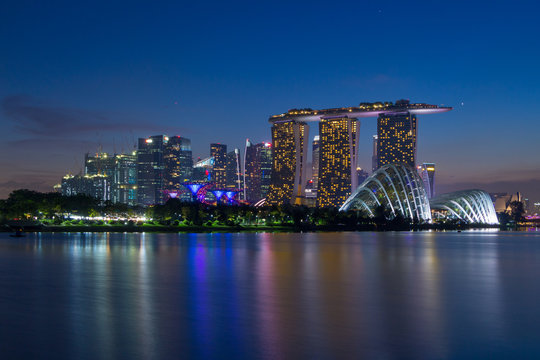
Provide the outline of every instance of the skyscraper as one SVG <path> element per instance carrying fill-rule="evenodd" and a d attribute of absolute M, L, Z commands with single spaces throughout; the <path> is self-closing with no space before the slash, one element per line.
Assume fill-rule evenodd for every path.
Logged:
<path fill-rule="evenodd" d="M 74 175 L 76 176 L 67 175 L 62 179 L 61 188 L 62 194 L 65 196 L 72 196 L 82 194 L 90 196 L 95 198 L 102 202 L 109 201 L 111 200 L 111 185 L 109 176 L 98 174 L 94 175 Z"/>
<path fill-rule="evenodd" d="M 357 186 L 357 157 L 359 126 L 357 119 L 344 117 L 321 119 L 319 123 L 320 151 L 319 170 L 317 194 L 317 207 L 341 207 Z"/>
<path fill-rule="evenodd" d="M 318 193 L 322 187 L 322 172 L 327 171 L 327 176 L 331 177 L 332 172 L 322 169 L 324 158 L 328 155 L 333 156 L 334 160 L 327 160 L 327 167 L 341 168 L 340 173 L 347 167 L 354 171 L 355 167 L 357 138 L 353 138 L 352 131 L 332 130 L 335 121 L 336 127 L 343 126 L 348 126 L 352 129 L 353 125 L 348 123 L 346 119 L 368 118 L 378 116 L 378 126 L 377 137 L 374 142 L 374 153 L 372 170 L 384 164 L 395 163 L 403 163 L 414 166 L 415 161 L 417 130 L 417 114 L 424 115 L 451 111 L 453 108 L 421 103 L 411 103 L 407 100 L 398 100 L 395 104 L 390 102 L 361 103 L 357 106 L 343 107 L 315 110 L 309 108 L 299 109 L 292 109 L 286 112 L 271 116 L 268 121 L 273 124 L 272 129 L 274 148 L 272 185 L 268 200 L 269 204 L 289 202 L 299 203 L 298 187 L 297 182 L 301 176 L 303 180 L 305 148 L 303 143 L 300 147 L 300 137 L 293 132 L 294 127 L 302 124 L 306 127 L 308 122 L 326 122 L 326 129 L 328 137 L 337 137 L 333 140 L 342 144 L 338 149 L 345 149 L 345 143 L 337 138 L 339 134 L 351 134 L 349 138 L 351 162 L 346 164 L 336 162 L 337 157 L 333 154 L 335 149 L 323 149 L 323 135 L 320 134 Z M 345 183 L 340 181 L 336 184 L 326 183 L 327 191 L 321 198 L 321 204 L 328 204 L 338 201 L 337 194 L 345 190 Z M 350 174 L 350 187 L 357 177 Z"/>
<path fill-rule="evenodd" d="M 236 147 L 233 151 L 227 153 L 226 176 L 226 188 L 233 189 L 241 189 L 242 185 L 241 180 L 241 172 L 240 151 Z"/>
<path fill-rule="evenodd" d="M 169 139 L 163 135 L 158 135 L 147 138 L 139 138 L 137 156 L 137 163 L 138 203 L 141 205 L 148 205 L 161 204 L 163 201 L 163 178 L 165 166 L 163 157 L 164 153 L 164 148 Z"/>
<path fill-rule="evenodd" d="M 421 177 L 429 199 L 435 196 L 435 187 L 434 189 L 435 182 L 435 163 L 424 163 L 418 167 L 420 171 L 420 177 Z"/>
<path fill-rule="evenodd" d="M 213 171 L 213 179 L 216 188 L 226 188 L 226 177 L 227 155 L 227 146 L 223 144 L 214 143 L 210 145 L 210 156 L 214 158 Z"/>
<path fill-rule="evenodd" d="M 259 150 L 261 181 L 260 194 L 260 199 L 265 198 L 268 194 L 270 187 L 271 182 L 272 166 L 272 144 L 268 142 L 263 142 L 265 143 L 260 143 L 260 150 Z"/>
<path fill-rule="evenodd" d="M 103 152 L 100 152 L 93 156 L 88 153 L 85 154 L 85 168 L 84 175 L 105 175 L 112 179 L 114 175 L 115 167 L 115 157 Z"/>
<path fill-rule="evenodd" d="M 253 144 L 247 138 L 246 143 L 244 159 L 244 199 L 249 202 L 254 203 L 265 197 L 267 194 L 270 186 L 272 162 L 272 147 L 270 143 L 263 143 Z"/>
<path fill-rule="evenodd" d="M 304 122 L 292 120 L 276 120 L 271 117 L 272 127 L 272 164 L 271 183 L 267 199 L 267 203 L 271 205 L 292 204 L 303 204 L 304 195 L 303 187 L 306 181 L 306 162 L 309 126 Z"/>
<path fill-rule="evenodd" d="M 373 135 L 373 143 L 372 162 L 372 173 L 376 171 L 378 168 L 378 158 L 377 153 L 378 141 L 378 137 L 377 135 Z"/>
<path fill-rule="evenodd" d="M 380 114 L 378 118 L 377 129 L 378 142 L 377 143 L 377 169 L 386 164 L 399 163 L 406 164 L 415 168 L 417 140 L 417 120 L 416 115 L 406 112 L 401 113 Z"/>
<path fill-rule="evenodd" d="M 316 193 L 316 191 L 318 187 L 319 169 L 319 158 L 320 158 L 319 154 L 320 152 L 319 150 L 320 135 L 315 135 L 312 144 L 312 178 L 313 182 L 312 183 L 312 188 Z"/>
<path fill-rule="evenodd" d="M 133 206 L 137 205 L 137 154 L 135 150 L 132 154 L 121 154 L 115 156 L 115 169 L 111 188 L 111 200 L 115 203 L 121 203 Z"/>
<path fill-rule="evenodd" d="M 191 145 L 190 139 L 185 138 L 178 136 L 172 136 L 168 141 L 164 147 L 164 153 L 163 157 L 164 163 L 164 190 L 176 191 L 183 190 L 181 184 L 192 180 L 193 163 Z"/>

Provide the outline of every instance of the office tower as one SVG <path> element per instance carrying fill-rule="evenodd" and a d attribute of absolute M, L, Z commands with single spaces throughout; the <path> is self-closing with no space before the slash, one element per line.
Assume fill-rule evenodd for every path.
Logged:
<path fill-rule="evenodd" d="M 268 194 L 270 187 L 271 182 L 272 166 L 272 144 L 268 142 L 264 142 L 259 144 L 259 150 L 258 152 L 260 160 L 260 172 L 261 176 L 260 195 L 259 194 L 260 199 L 265 198 Z"/>
<path fill-rule="evenodd" d="M 163 135 L 157 135 L 146 138 L 139 138 L 137 156 L 137 179 L 138 187 L 137 196 L 139 205 L 148 205 L 161 204 L 163 201 L 163 178 L 165 166 L 163 157 L 164 153 L 164 148 L 169 139 Z"/>
<path fill-rule="evenodd" d="M 210 145 L 210 156 L 214 158 L 213 171 L 213 179 L 216 188 L 226 188 L 226 176 L 227 154 L 227 146 L 223 144 L 214 143 Z"/>
<path fill-rule="evenodd" d="M 373 150 L 372 155 L 372 173 L 376 171 L 378 168 L 377 145 L 378 147 L 378 137 L 377 135 L 373 135 Z"/>
<path fill-rule="evenodd" d="M 241 189 L 242 185 L 241 180 L 241 170 L 240 153 L 239 149 L 233 149 L 235 150 L 227 153 L 226 172 L 226 188 L 231 189 Z"/>
<path fill-rule="evenodd" d="M 359 122 L 355 118 L 339 117 L 337 118 L 324 118 L 320 120 L 319 125 L 320 147 L 319 160 L 319 171 L 317 195 L 317 207 L 341 207 L 357 186 L 357 155 L 359 131 Z"/>
<path fill-rule="evenodd" d="M 163 157 L 164 163 L 164 190 L 177 191 L 183 190 L 181 183 L 192 181 L 193 163 L 191 145 L 190 139 L 185 138 L 178 136 L 170 137 L 164 148 L 164 153 Z"/>
<path fill-rule="evenodd" d="M 100 152 L 95 155 L 96 156 L 92 156 L 88 153 L 85 154 L 85 168 L 84 175 L 105 175 L 112 179 L 114 175 L 115 167 L 115 157 L 105 153 Z"/>
<path fill-rule="evenodd" d="M 312 188 L 315 192 L 315 196 L 318 187 L 319 165 L 319 148 L 320 136 L 318 135 L 314 137 L 312 144 Z"/>
<path fill-rule="evenodd" d="M 435 187 L 434 189 L 435 181 L 435 163 L 423 163 L 419 168 L 420 172 L 420 176 L 424 184 L 428 198 L 431 199 L 435 194 Z"/>
<path fill-rule="evenodd" d="M 299 205 L 303 203 L 304 195 L 303 187 L 306 181 L 305 173 L 306 171 L 306 162 L 309 126 L 304 122 L 292 120 L 275 120 L 273 117 L 269 120 L 273 123 L 272 128 L 272 160 L 271 183 L 267 199 L 269 205 L 295 204 Z"/>
<path fill-rule="evenodd" d="M 135 151 L 131 154 L 120 154 L 115 156 L 115 169 L 111 188 L 111 198 L 114 203 L 121 203 L 133 206 L 137 205 L 137 152 Z"/>
<path fill-rule="evenodd" d="M 268 194 L 271 178 L 272 156 L 272 147 L 270 143 L 263 143 L 253 144 L 247 138 L 244 157 L 244 199 L 249 202 L 254 203 L 262 199 Z"/>
<path fill-rule="evenodd" d="M 85 176 L 77 175 L 73 176 L 71 175 L 67 175 L 63 178 L 61 183 L 62 195 L 67 196 L 73 196 L 82 194 L 90 196 L 95 198 L 102 202 L 111 201 L 111 189 L 110 178 L 105 175 L 97 174 L 95 175 L 83 175 Z"/>
<path fill-rule="evenodd" d="M 356 169 L 357 181 L 357 185 L 360 186 L 369 176 L 368 172 L 359 167 Z"/>
<path fill-rule="evenodd" d="M 383 113 L 378 116 L 377 164 L 377 168 L 387 164 L 400 163 L 415 167 L 416 148 L 417 136 L 417 120 L 416 115 L 407 112 L 402 113 L 393 113 L 389 114 Z"/>

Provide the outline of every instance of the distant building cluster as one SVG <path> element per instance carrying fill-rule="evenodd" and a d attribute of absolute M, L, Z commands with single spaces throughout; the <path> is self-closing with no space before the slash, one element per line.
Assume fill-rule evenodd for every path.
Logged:
<path fill-rule="evenodd" d="M 272 167 L 272 146 L 269 142 L 255 143 L 247 140 L 243 159 L 239 149 L 227 150 L 227 145 L 215 143 L 210 145 L 210 157 L 198 159 L 194 164 L 190 139 L 178 136 L 157 135 L 139 139 L 136 150 L 128 154 L 111 154 L 100 152 L 94 155 L 86 154 L 84 161 L 84 170 L 82 174 L 64 176 L 60 185 L 55 188 L 67 196 L 82 194 L 94 197 L 104 202 L 120 203 L 132 206 L 146 206 L 165 203 L 169 198 L 178 198 L 189 202 L 201 195 L 197 192 L 204 188 L 205 192 L 202 196 L 209 201 L 232 201 L 233 196 L 237 202 L 255 203 L 265 197 L 269 190 Z"/>

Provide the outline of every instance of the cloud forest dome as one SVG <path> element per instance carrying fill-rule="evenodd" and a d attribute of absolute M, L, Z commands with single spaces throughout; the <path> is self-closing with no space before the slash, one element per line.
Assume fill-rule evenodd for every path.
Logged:
<path fill-rule="evenodd" d="M 412 220 L 416 219 L 427 222 L 431 222 L 431 213 L 429 201 L 422 181 L 415 170 L 407 165 L 399 164 L 389 164 L 380 168 L 364 181 L 342 206 L 339 211 L 354 210 L 358 210 L 366 212 L 373 217 L 375 213 L 375 209 L 381 205 L 390 210 L 393 216 L 400 214 L 404 217 Z"/>
<path fill-rule="evenodd" d="M 446 217 L 458 219 L 468 223 L 499 224 L 493 203 L 488 193 L 482 190 L 475 190 L 464 190 L 440 195 L 432 199 L 430 203 L 433 210 L 447 212 Z"/>

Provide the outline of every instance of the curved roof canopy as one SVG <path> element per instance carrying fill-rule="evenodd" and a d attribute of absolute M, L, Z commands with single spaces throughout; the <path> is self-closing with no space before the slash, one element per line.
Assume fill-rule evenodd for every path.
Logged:
<path fill-rule="evenodd" d="M 354 210 L 360 210 L 365 212 L 371 216 L 374 216 L 376 208 L 382 205 L 387 209 L 395 216 L 399 213 L 404 217 L 412 220 L 417 219 L 427 222 L 431 221 L 431 214 L 429 202 L 423 183 L 416 171 L 407 165 L 399 164 L 389 164 L 380 168 L 364 181 L 342 206 L 339 211 Z"/>
<path fill-rule="evenodd" d="M 466 190 L 443 194 L 432 199 L 430 203 L 432 209 L 446 211 L 449 218 L 456 218 L 468 223 L 499 224 L 493 203 L 488 193 L 482 190 L 472 189 L 474 190 Z"/>

